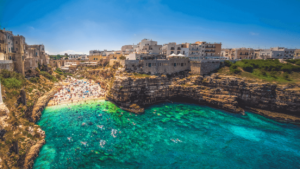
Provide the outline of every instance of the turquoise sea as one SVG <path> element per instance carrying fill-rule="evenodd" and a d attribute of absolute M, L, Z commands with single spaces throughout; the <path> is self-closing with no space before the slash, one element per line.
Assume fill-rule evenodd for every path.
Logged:
<path fill-rule="evenodd" d="M 277 122 L 247 111 L 245 116 L 230 113 L 209 107 L 182 103 L 163 103 L 148 107 L 143 115 L 136 115 L 122 110 L 109 101 L 91 101 L 87 104 L 77 105 L 65 105 L 48 107 L 43 111 L 41 119 L 38 123 L 46 134 L 46 142 L 34 164 L 34 169 L 61 168 L 90 168 L 167 168 L 171 169 L 188 168 L 226 168 L 230 169 L 237 168 L 285 168 L 300 168 L 300 127 L 295 125 Z"/>

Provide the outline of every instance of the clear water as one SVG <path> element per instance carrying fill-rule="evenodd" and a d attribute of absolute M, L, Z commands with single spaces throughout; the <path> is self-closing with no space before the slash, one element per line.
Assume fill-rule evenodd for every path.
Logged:
<path fill-rule="evenodd" d="M 249 112 L 245 116 L 229 113 L 208 107 L 191 104 L 172 103 L 158 104 L 146 109 L 145 114 L 137 116 L 119 109 L 109 101 L 96 101 L 83 105 L 72 105 L 71 109 L 67 106 L 48 107 L 43 111 L 41 119 L 38 123 L 46 133 L 46 142 L 34 164 L 34 169 L 61 168 L 166 168 L 174 169 L 179 168 L 284 168 L 300 168 L 300 127 L 295 125 L 280 123 Z"/>

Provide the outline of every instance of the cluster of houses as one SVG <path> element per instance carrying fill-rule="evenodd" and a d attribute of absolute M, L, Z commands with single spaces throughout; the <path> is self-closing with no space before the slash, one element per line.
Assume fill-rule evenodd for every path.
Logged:
<path fill-rule="evenodd" d="M 300 59 L 300 49 L 289 49 L 281 47 L 266 49 L 238 48 L 226 49 L 222 49 L 222 43 L 211 43 L 198 41 L 194 43 L 186 43 L 178 44 L 174 42 L 168 43 L 169 44 L 158 45 L 157 41 L 154 41 L 150 39 L 144 39 L 136 45 L 125 45 L 121 47 L 121 50 L 113 51 L 115 50 L 90 50 L 89 55 L 73 54 L 68 56 L 68 60 L 62 61 L 53 61 L 55 65 L 60 64 L 63 70 L 75 70 L 77 65 L 96 65 L 108 63 L 108 64 L 113 65 L 117 63 L 124 66 L 126 71 L 130 72 L 154 74 L 170 74 L 183 71 L 191 71 L 198 74 L 205 74 L 216 69 L 226 60 L 255 59 Z"/>
<path fill-rule="evenodd" d="M 4 29 L 0 30 L 0 70 L 4 69 L 12 71 L 15 71 L 24 75 L 25 76 L 35 76 L 34 72 L 36 72 L 36 68 L 45 66 L 46 68 L 49 63 L 49 58 L 47 54 L 45 53 L 45 49 L 44 45 L 40 44 L 41 45 L 28 45 L 25 41 L 25 37 L 24 37 L 20 35 L 15 35 L 11 32 L 13 31 L 8 31 Z"/>
<path fill-rule="evenodd" d="M 211 43 L 198 41 L 194 43 L 185 43 L 179 44 L 172 42 L 167 44 L 159 45 L 157 42 L 150 39 L 144 39 L 136 45 L 125 45 L 121 47 L 121 50 L 113 51 L 115 50 L 90 50 L 89 55 L 83 54 L 65 54 L 68 58 L 64 57 L 59 60 L 49 60 L 49 58 L 45 51 L 44 45 L 29 45 L 25 42 L 25 38 L 19 35 L 15 35 L 10 31 L 4 29 L 0 31 L 0 69 L 6 69 L 11 71 L 15 71 L 24 75 L 29 76 L 33 75 L 37 67 L 50 65 L 55 68 L 60 68 L 65 71 L 75 71 L 79 65 L 94 66 L 106 64 L 112 65 L 117 64 L 123 65 L 125 69 L 130 72 L 154 74 L 170 74 L 178 72 L 191 70 L 200 73 L 203 68 L 207 69 L 201 72 L 208 72 L 209 67 L 217 68 L 220 64 L 226 60 L 255 59 L 300 59 L 300 49 L 289 49 L 282 47 L 278 47 L 267 49 L 238 48 L 226 49 L 222 49 L 222 43 Z"/>

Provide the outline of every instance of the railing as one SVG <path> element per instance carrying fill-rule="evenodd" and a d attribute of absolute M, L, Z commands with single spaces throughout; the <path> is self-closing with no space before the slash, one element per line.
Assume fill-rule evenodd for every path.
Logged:
<path fill-rule="evenodd" d="M 13 61 L 11 60 L 0 60 L 0 64 L 2 64 L 13 63 Z"/>
<path fill-rule="evenodd" d="M 4 43 L 5 41 L 4 40 L 0 40 L 0 43 Z"/>
<path fill-rule="evenodd" d="M 2 49 L 0 51 L 2 53 L 6 53 L 6 51 Z"/>

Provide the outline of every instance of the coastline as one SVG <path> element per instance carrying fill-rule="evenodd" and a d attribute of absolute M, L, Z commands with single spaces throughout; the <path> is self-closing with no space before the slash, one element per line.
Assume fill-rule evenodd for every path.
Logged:
<path fill-rule="evenodd" d="M 300 117 L 294 116 L 295 115 L 290 115 L 282 113 L 276 112 L 265 110 L 260 109 L 251 107 L 246 107 L 245 109 L 248 111 L 250 111 L 256 114 L 258 114 L 273 120 L 284 123 L 289 123 L 297 125 L 300 125 Z"/>
<path fill-rule="evenodd" d="M 73 100 L 63 101 L 57 104 L 56 105 L 52 99 L 51 99 L 47 105 L 46 107 L 58 106 L 62 105 L 75 104 L 81 103 L 92 100 L 105 100 L 105 97 L 95 97 L 91 98 L 86 98 L 82 99 L 78 100 L 80 99 Z"/>

